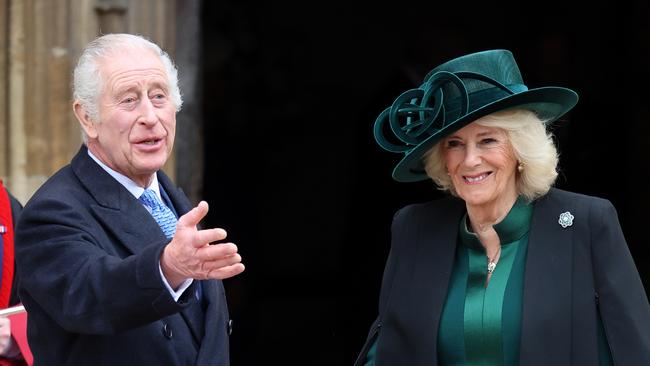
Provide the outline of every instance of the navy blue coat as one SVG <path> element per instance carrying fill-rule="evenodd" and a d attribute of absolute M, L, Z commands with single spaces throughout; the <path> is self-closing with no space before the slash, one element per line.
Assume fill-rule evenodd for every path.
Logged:
<path fill-rule="evenodd" d="M 601 314 L 614 365 L 650 365 L 650 304 L 620 227 L 616 211 L 608 200 L 552 189 L 547 195 L 536 201 L 530 228 L 524 282 L 519 365 L 599 365 L 597 316 Z M 372 326 L 365 346 L 355 364 L 362 365 L 366 352 L 380 333 L 375 365 L 437 366 L 437 340 L 440 317 L 446 298 L 457 241 L 458 224 L 466 209 L 462 200 L 448 198 L 427 203 L 407 206 L 396 214 L 392 226 L 392 245 L 381 286 L 378 318 Z M 573 225 L 564 228 L 558 224 L 559 215 L 568 211 L 574 216 Z"/>
<path fill-rule="evenodd" d="M 203 281 L 203 292 L 207 305 L 204 326 L 205 333 L 200 343 L 198 334 L 202 327 L 192 322 L 187 309 L 198 300 L 193 296 L 198 281 L 185 291 L 179 302 L 175 302 L 164 285 L 159 270 L 159 257 L 168 241 L 153 218 L 138 200 L 88 156 L 86 147 L 82 147 L 71 163 L 51 177 L 26 204 L 19 219 L 16 232 L 16 260 L 20 279 L 19 294 L 29 314 L 28 338 L 36 365 L 229 365 L 228 336 L 229 317 L 222 281 Z M 157 178 L 180 216 L 192 208 L 188 199 L 161 171 Z"/>

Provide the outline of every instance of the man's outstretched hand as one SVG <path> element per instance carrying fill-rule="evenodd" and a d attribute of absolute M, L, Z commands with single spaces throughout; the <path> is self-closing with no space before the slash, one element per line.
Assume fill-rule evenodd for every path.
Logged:
<path fill-rule="evenodd" d="M 205 201 L 201 201 L 197 206 L 179 218 L 175 235 L 163 251 L 160 262 L 163 273 L 171 287 L 175 289 L 184 281 L 191 278 L 199 280 L 212 279 L 225 279 L 236 275 L 244 271 L 245 267 L 241 262 L 241 257 L 237 252 L 237 246 L 232 243 L 222 243 L 211 245 L 210 243 L 223 240 L 227 235 L 225 230 L 218 228 L 201 230 L 197 230 L 197 224 L 205 217 L 209 210 L 208 205 Z"/>

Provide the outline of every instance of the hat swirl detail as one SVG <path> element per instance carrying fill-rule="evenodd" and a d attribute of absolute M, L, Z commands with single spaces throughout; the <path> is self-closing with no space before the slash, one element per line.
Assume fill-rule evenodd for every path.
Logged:
<path fill-rule="evenodd" d="M 429 179 L 424 166 L 423 158 L 431 148 L 448 136 L 469 124 L 487 115 L 507 109 L 521 108 L 534 112 L 543 123 L 553 122 L 570 110 L 578 101 L 578 94 L 568 88 L 549 86 L 531 89 L 525 85 L 518 67 L 511 52 L 503 49 L 495 49 L 473 53 L 450 60 L 432 69 L 418 88 L 405 91 L 395 99 L 391 106 L 383 111 L 376 119 L 373 128 L 374 137 L 380 147 L 390 152 L 404 154 L 393 170 L 392 178 L 403 183 Z"/>
<path fill-rule="evenodd" d="M 384 110 L 376 119 L 374 127 L 374 135 L 377 142 L 383 149 L 396 153 L 408 153 L 415 147 L 453 121 L 469 113 L 470 103 L 468 89 L 463 79 L 472 79 L 482 81 L 502 90 L 508 95 L 516 94 L 512 90 L 495 80 L 482 74 L 471 72 L 456 72 L 438 71 L 427 76 L 422 84 L 416 89 L 407 90 L 395 99 L 392 105 Z M 445 84 L 452 84 L 456 87 L 458 96 L 455 96 L 453 101 L 444 101 L 443 86 L 449 87 Z M 393 135 L 404 144 L 399 145 L 389 141 L 384 134 L 384 125 L 387 119 Z M 454 105 L 459 107 L 451 109 L 444 105 Z"/>

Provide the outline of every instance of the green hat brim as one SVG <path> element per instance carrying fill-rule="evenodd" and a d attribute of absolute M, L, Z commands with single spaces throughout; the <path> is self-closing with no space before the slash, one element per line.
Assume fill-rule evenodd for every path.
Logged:
<path fill-rule="evenodd" d="M 545 123 L 550 123 L 556 120 L 573 108 L 578 100 L 578 95 L 571 89 L 559 87 L 541 87 L 511 95 L 481 107 L 448 124 L 409 151 L 395 167 L 392 174 L 393 179 L 400 182 L 414 182 L 429 179 L 425 172 L 421 159 L 425 153 L 443 138 L 464 127 L 474 121 L 482 117 L 499 111 L 517 108 L 530 110 L 536 113 Z"/>

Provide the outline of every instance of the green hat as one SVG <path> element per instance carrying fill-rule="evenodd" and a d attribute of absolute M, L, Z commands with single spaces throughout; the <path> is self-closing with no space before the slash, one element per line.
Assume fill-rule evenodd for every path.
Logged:
<path fill-rule="evenodd" d="M 393 171 L 392 178 L 403 183 L 428 179 L 421 158 L 428 150 L 445 137 L 483 116 L 506 109 L 521 108 L 533 111 L 544 121 L 548 123 L 556 120 L 575 106 L 578 100 L 578 94 L 570 89 L 559 87 L 546 87 L 529 89 L 524 84 L 518 67 L 511 52 L 507 50 L 490 50 L 462 56 L 447 62 L 433 69 L 418 88 L 405 91 L 385 110 L 377 118 L 374 127 L 374 135 L 378 144 L 387 151 L 406 154 Z M 389 130 L 398 143 L 390 142 L 386 137 L 383 130 Z M 385 127 L 387 121 L 390 128 Z"/>

